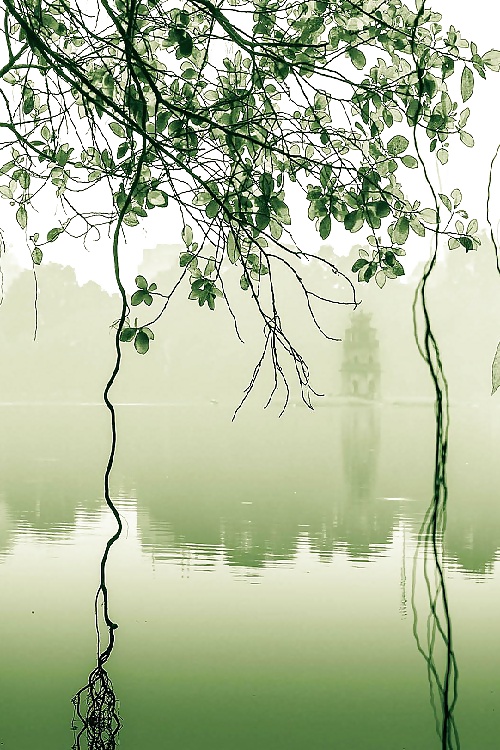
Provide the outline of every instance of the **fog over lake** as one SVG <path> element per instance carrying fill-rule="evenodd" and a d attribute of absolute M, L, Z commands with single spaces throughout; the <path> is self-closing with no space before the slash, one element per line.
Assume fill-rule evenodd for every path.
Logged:
<path fill-rule="evenodd" d="M 426 634 L 433 626 L 424 574 L 428 550 L 421 543 L 422 523 L 433 493 L 435 418 L 428 376 L 411 339 L 411 284 L 366 299 L 367 324 L 374 332 L 379 369 L 376 394 L 371 400 L 346 396 L 341 375 L 346 351 L 342 343 L 312 346 L 315 376 L 326 395 L 307 410 L 296 391 L 282 418 L 280 397 L 265 411 L 266 377 L 232 423 L 258 347 L 252 330 L 247 348 L 232 338 L 229 322 L 185 305 L 164 324 L 164 336 L 143 360 L 128 350 L 116 392 L 118 448 L 110 491 L 125 525 L 122 536 L 110 551 L 107 579 L 111 614 L 119 626 L 108 670 L 119 705 L 121 746 L 200 748 L 368 748 L 372 750 L 438 748 L 443 697 L 429 684 L 429 668 L 441 674 L 447 657 L 437 638 L 426 663 Z M 0 625 L 2 720 L 0 739 L 7 747 L 72 747 L 72 697 L 85 681 L 95 659 L 93 604 L 103 548 L 116 527 L 103 499 L 102 479 L 109 449 L 110 429 L 100 390 L 112 357 L 111 334 L 102 323 L 113 320 L 114 300 L 92 284 L 77 290 L 70 270 L 49 266 L 41 271 L 60 277 L 60 296 L 41 295 L 39 340 L 29 343 L 29 275 L 18 277 L 0 312 L 11 320 L 15 335 L 0 377 L 5 398 L 0 410 L 0 583 L 4 613 Z M 452 718 L 463 748 L 495 748 L 498 735 L 500 507 L 497 503 L 500 408 L 489 395 L 491 354 L 497 333 L 492 314 L 495 289 L 480 265 L 469 268 L 463 255 L 448 262 L 465 264 L 453 285 L 434 285 L 436 325 L 451 388 L 447 523 L 443 553 L 458 680 Z M 352 324 L 351 313 L 342 310 L 329 321 L 344 339 Z M 297 326 L 297 337 L 307 344 L 310 333 Z"/>

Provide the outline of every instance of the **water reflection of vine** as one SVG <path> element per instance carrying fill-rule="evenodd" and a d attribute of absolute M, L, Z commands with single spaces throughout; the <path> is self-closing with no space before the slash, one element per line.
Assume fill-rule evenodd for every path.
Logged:
<path fill-rule="evenodd" d="M 111 414 L 112 440 L 110 454 L 106 468 L 104 485 L 106 502 L 117 522 L 117 530 L 108 540 L 100 564 L 100 580 L 95 599 L 95 623 L 97 638 L 97 664 L 90 674 L 86 685 L 79 690 L 73 698 L 74 709 L 73 728 L 78 732 L 75 736 L 74 750 L 80 750 L 82 737 L 86 735 L 87 746 L 88 750 L 114 750 L 118 739 L 118 734 L 121 724 L 118 712 L 118 705 L 111 681 L 104 667 L 113 650 L 117 625 L 109 616 L 109 603 L 106 579 L 106 565 L 111 547 L 120 537 L 122 530 L 122 520 L 110 496 L 109 480 L 116 449 L 116 418 L 114 408 L 107 396 L 119 369 L 120 360 L 118 356 L 114 371 L 105 389 L 105 401 Z M 102 599 L 102 616 L 108 632 L 108 642 L 106 647 L 101 650 L 101 638 L 99 622 L 99 606 Z M 77 729 L 76 719 L 81 722 L 81 728 Z"/>
<path fill-rule="evenodd" d="M 100 573 L 100 581 L 95 600 L 95 624 L 97 636 L 97 664 L 90 674 L 86 685 L 80 689 L 72 699 L 74 706 L 73 728 L 76 732 L 73 750 L 80 750 L 82 737 L 86 736 L 86 747 L 90 750 L 114 750 L 118 740 L 118 733 L 121 726 L 118 710 L 118 704 L 111 681 L 104 667 L 113 650 L 117 625 L 109 617 L 108 594 L 106 582 L 106 564 L 111 547 L 121 534 L 122 523 L 118 513 L 108 494 L 106 500 L 117 520 L 118 526 L 117 531 L 108 541 L 101 560 Z M 101 651 L 101 639 L 99 623 L 99 604 L 101 597 L 103 618 L 108 631 L 108 642 L 106 647 Z M 114 455 L 114 446 L 116 442 L 116 434 L 113 428 L 113 442 L 112 455 Z M 81 723 L 79 730 L 77 720 Z"/>

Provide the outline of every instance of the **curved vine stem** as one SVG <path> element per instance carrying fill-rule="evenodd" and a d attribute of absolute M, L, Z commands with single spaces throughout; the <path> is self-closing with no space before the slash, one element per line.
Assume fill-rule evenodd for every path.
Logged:
<path fill-rule="evenodd" d="M 424 89 L 423 80 L 424 70 L 417 59 L 415 40 L 419 19 L 424 14 L 425 2 L 421 3 L 416 17 L 412 35 L 412 52 L 418 77 L 419 101 L 413 128 L 413 140 L 418 159 L 423 169 L 424 178 L 432 195 L 436 212 L 437 223 L 434 231 L 432 251 L 416 290 L 413 305 L 413 322 L 415 339 L 420 353 L 428 367 L 435 391 L 435 433 L 434 476 L 432 498 L 420 529 L 414 560 L 412 583 L 413 632 L 419 650 L 427 664 L 431 701 L 436 721 L 436 729 L 441 741 L 442 750 L 454 750 L 461 746 L 453 713 L 457 698 L 458 669 L 452 643 L 452 627 L 443 560 L 443 549 L 448 493 L 446 471 L 449 424 L 448 384 L 444 373 L 438 344 L 433 333 L 427 299 L 427 284 L 437 261 L 440 222 L 438 197 L 429 176 L 427 168 L 420 152 L 417 136 L 417 124 L 421 112 Z M 421 550 L 423 554 L 424 575 L 430 607 L 427 623 L 427 645 L 423 647 L 417 630 L 418 620 L 415 598 L 417 561 Z M 442 677 L 433 658 L 438 633 L 446 652 L 444 673 Z M 428 564 L 429 550 L 434 564 L 434 583 L 429 575 Z M 440 696 L 441 716 L 436 712 L 435 689 Z M 419 309 L 423 316 L 423 329 L 421 338 L 417 314 Z M 443 622 L 440 616 L 440 608 L 444 616 Z"/>
<path fill-rule="evenodd" d="M 95 599 L 95 624 L 97 636 L 97 665 L 90 675 L 87 683 L 73 698 L 76 713 L 84 725 L 77 736 L 75 746 L 79 748 L 81 735 L 87 731 L 89 747 L 110 750 L 115 747 L 117 734 L 121 725 L 117 710 L 116 698 L 109 678 L 104 667 L 113 649 L 115 640 L 115 631 L 118 626 L 111 618 L 109 611 L 109 601 L 106 577 L 106 567 L 111 548 L 121 535 L 123 526 L 120 515 L 111 497 L 110 480 L 116 454 L 117 438 L 116 409 L 110 398 L 110 392 L 119 373 L 122 358 L 120 337 L 129 309 L 126 293 L 121 278 L 119 252 L 120 237 L 125 216 L 130 206 L 136 189 L 139 183 L 147 147 L 147 140 L 143 137 L 141 150 L 138 156 L 135 172 L 124 202 L 120 209 L 113 235 L 112 249 L 115 280 L 121 297 L 121 310 L 115 334 L 115 347 L 116 355 L 113 369 L 104 388 L 103 399 L 110 414 L 111 426 L 111 442 L 110 451 L 104 475 L 104 498 L 116 521 L 117 527 L 115 533 L 108 539 L 100 564 L 100 580 Z M 102 595 L 102 616 L 108 630 L 108 644 L 102 651 L 99 624 L 99 600 Z M 87 708 L 84 714 L 81 709 L 81 700 L 85 693 L 87 698 Z"/>

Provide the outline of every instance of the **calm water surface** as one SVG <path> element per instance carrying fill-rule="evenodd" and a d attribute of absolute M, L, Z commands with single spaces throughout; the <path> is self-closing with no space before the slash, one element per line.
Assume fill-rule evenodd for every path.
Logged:
<path fill-rule="evenodd" d="M 291 407 L 280 421 L 277 412 L 243 411 L 233 425 L 230 410 L 221 405 L 191 406 L 123 406 L 118 408 L 119 448 L 111 489 L 124 522 L 124 534 L 111 551 L 108 573 L 111 617 L 119 623 L 115 648 L 107 666 L 121 708 L 120 746 L 128 750 L 163 747 L 178 750 L 439 750 L 440 695 L 431 700 L 427 664 L 418 649 L 415 633 L 425 635 L 430 606 L 422 575 L 422 552 L 417 553 L 415 588 L 412 581 L 417 535 L 432 494 L 434 443 L 433 407 L 339 405 L 309 410 Z M 104 406 L 1 406 L 0 465 L 0 707 L 0 746 L 14 750 L 70 750 L 73 743 L 71 697 L 85 682 L 96 660 L 93 604 L 103 547 L 116 527 L 103 501 L 102 477 L 109 449 L 109 423 Z M 448 519 L 445 546 L 446 579 L 459 679 L 454 716 L 462 750 L 500 748 L 500 497 L 500 413 L 464 406 L 451 411 Z M 443 670 L 445 654 L 436 646 L 433 667 Z"/>

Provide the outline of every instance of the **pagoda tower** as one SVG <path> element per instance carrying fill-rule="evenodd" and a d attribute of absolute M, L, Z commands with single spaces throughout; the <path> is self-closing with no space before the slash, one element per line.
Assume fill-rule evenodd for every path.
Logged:
<path fill-rule="evenodd" d="M 380 377 L 379 344 L 375 328 L 371 324 L 371 314 L 360 311 L 352 314 L 350 324 L 346 330 L 343 341 L 343 359 L 341 368 L 342 384 L 342 395 L 348 397 L 355 397 L 368 400 L 376 400 L 380 394 Z"/>

